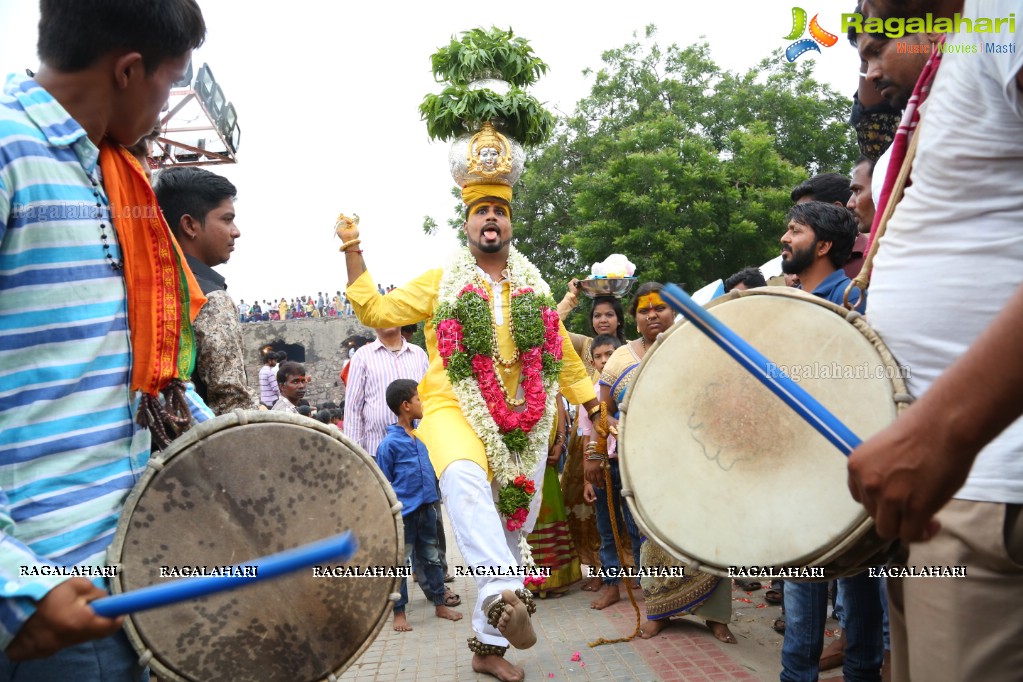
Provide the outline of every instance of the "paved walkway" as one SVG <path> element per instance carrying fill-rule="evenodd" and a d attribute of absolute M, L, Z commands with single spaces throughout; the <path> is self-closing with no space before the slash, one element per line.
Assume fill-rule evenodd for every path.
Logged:
<path fill-rule="evenodd" d="M 762 590 L 750 594 L 733 588 L 733 616 L 731 628 L 739 643 L 730 646 L 717 641 L 697 618 L 685 617 L 650 641 L 642 639 L 590 648 L 587 643 L 602 637 L 609 639 L 631 635 L 637 619 L 622 585 L 622 602 L 600 612 L 588 608 L 594 594 L 579 590 L 580 582 L 561 598 L 540 600 L 533 619 L 539 642 L 527 651 L 508 650 L 508 659 L 524 667 L 527 680 L 567 680 L 676 681 L 709 682 L 779 680 L 781 637 L 770 628 L 781 607 L 764 605 Z M 414 630 L 406 633 L 394 632 L 389 621 L 366 653 L 352 665 L 341 679 L 364 681 L 447 681 L 494 680 L 472 672 L 466 641 L 472 635 L 468 616 L 477 596 L 474 583 L 469 577 L 458 577 L 449 586 L 463 598 L 458 609 L 467 617 L 456 623 L 434 617 L 432 606 L 417 586 L 411 586 L 407 617 Z M 448 547 L 451 568 L 462 563 L 453 541 Z M 840 670 L 821 675 L 822 679 L 841 678 Z M 579 660 L 572 660 L 577 651 Z"/>

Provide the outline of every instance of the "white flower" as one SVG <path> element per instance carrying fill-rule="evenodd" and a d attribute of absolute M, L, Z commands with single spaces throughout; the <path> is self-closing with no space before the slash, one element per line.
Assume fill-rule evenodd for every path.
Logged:
<path fill-rule="evenodd" d="M 635 266 L 627 257 L 622 254 L 611 254 L 602 263 L 594 263 L 591 269 L 592 276 L 613 278 L 632 277 L 635 272 Z"/>
<path fill-rule="evenodd" d="M 557 410 L 558 383 L 556 379 L 543 381 L 543 386 L 546 393 L 545 409 L 543 415 L 527 436 L 527 445 L 518 457 L 510 452 L 482 396 L 477 379 L 473 377 L 453 382 L 452 388 L 465 418 L 483 443 L 491 473 L 501 486 L 509 483 L 521 474 L 530 479 L 536 471 L 542 456 L 546 457 L 548 440 Z M 453 305 L 464 286 L 477 283 L 476 259 L 467 248 L 462 248 L 444 269 L 439 286 L 439 303 Z M 531 287 L 538 295 L 550 295 L 550 289 L 535 266 L 512 246 L 509 251 L 508 266 L 517 287 Z M 534 562 L 524 529 L 520 533 L 519 546 L 524 566 L 533 567 Z"/>

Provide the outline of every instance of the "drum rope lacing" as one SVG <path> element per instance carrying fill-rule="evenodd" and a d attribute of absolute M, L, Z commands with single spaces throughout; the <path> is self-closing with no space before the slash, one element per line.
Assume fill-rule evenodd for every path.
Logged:
<path fill-rule="evenodd" d="M 607 438 L 609 431 L 607 412 L 607 404 L 601 401 L 599 419 L 595 424 L 599 437 L 597 441 L 597 453 L 606 456 L 601 465 L 603 471 L 606 494 L 606 498 L 616 550 L 620 567 L 625 565 L 621 539 L 613 505 L 612 484 L 609 465 L 607 457 Z M 633 592 L 632 577 L 627 577 L 625 583 L 628 596 L 636 617 L 636 623 L 634 632 L 626 637 L 611 639 L 601 637 L 587 645 L 592 648 L 600 645 L 632 641 L 641 631 L 641 613 Z M 620 502 L 624 504 L 624 498 Z"/>

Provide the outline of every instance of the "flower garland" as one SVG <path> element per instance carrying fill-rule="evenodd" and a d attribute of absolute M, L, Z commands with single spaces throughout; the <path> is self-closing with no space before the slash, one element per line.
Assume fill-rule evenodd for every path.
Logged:
<path fill-rule="evenodd" d="M 500 485 L 497 505 L 509 531 L 520 531 L 519 548 L 526 568 L 535 568 L 530 547 L 522 529 L 528 516 L 530 503 L 536 492 L 532 476 L 546 448 L 556 412 L 558 381 L 562 363 L 562 341 L 559 331 L 559 319 L 549 289 L 536 268 L 512 246 L 507 260 L 512 289 L 509 322 L 521 362 L 521 382 L 525 399 L 522 412 L 512 411 L 507 404 L 517 391 L 506 389 L 499 375 L 494 350 L 497 344 L 489 294 L 479 281 L 475 259 L 467 248 L 462 249 L 443 273 L 440 284 L 439 305 L 434 317 L 438 349 L 459 404 L 469 423 L 484 445 L 490 468 Z M 532 570 L 525 584 L 544 582 Z"/>

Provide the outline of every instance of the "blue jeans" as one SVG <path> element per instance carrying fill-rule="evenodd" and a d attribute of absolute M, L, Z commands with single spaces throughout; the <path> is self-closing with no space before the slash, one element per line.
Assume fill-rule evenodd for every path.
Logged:
<path fill-rule="evenodd" d="M 436 510 L 434 504 L 424 504 L 403 517 L 405 550 L 405 564 L 409 565 L 414 550 L 416 559 L 415 569 L 420 585 L 427 597 L 436 606 L 444 605 L 444 570 L 440 560 Z M 408 599 L 407 579 L 402 579 L 399 600 L 392 609 L 396 613 L 404 612 Z"/>
<path fill-rule="evenodd" d="M 0 680 L 7 682 L 65 682 L 72 680 L 87 682 L 149 682 L 149 670 L 138 665 L 138 656 L 131 646 L 123 630 L 108 637 L 68 647 L 47 658 L 16 662 L 12 662 L 0 651 Z"/>
<path fill-rule="evenodd" d="M 891 650 L 890 640 L 889 619 L 889 608 L 887 584 L 885 577 L 878 578 L 879 584 L 879 588 L 882 610 L 883 642 L 883 648 L 886 652 Z"/>
<path fill-rule="evenodd" d="M 599 554 L 603 570 L 611 569 L 612 573 L 620 572 L 621 566 L 617 553 L 607 499 L 609 493 L 603 488 L 595 487 L 596 498 L 595 505 L 596 523 L 601 542 Z M 615 511 L 619 535 L 625 528 L 631 540 L 633 556 L 636 568 L 640 567 L 640 534 L 630 511 L 620 496 L 622 487 L 618 459 L 610 459 L 610 470 L 612 485 L 612 499 Z M 620 578 L 604 575 L 603 584 L 616 585 L 620 582 Z"/>
<path fill-rule="evenodd" d="M 789 582 L 785 587 L 784 595 L 786 626 L 782 651 L 783 670 L 780 677 L 782 682 L 815 682 L 818 678 L 827 614 L 828 586 L 826 582 L 814 583 Z M 838 579 L 845 612 L 845 625 L 846 641 L 843 670 L 844 678 L 849 682 L 879 682 L 883 657 L 881 605 L 877 578 L 870 578 L 865 572 L 852 577 Z"/>

